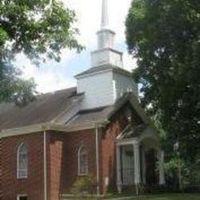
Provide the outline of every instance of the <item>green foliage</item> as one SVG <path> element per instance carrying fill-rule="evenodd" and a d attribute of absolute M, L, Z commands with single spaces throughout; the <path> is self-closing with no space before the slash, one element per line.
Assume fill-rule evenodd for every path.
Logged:
<path fill-rule="evenodd" d="M 11 64 L 17 54 L 24 53 L 33 63 L 38 65 L 42 62 L 44 62 L 48 59 L 53 59 L 60 62 L 60 53 L 63 48 L 77 49 L 79 52 L 82 48 L 75 38 L 78 33 L 77 29 L 73 28 L 73 24 L 75 20 L 75 13 L 69 9 L 65 8 L 62 2 L 58 0 L 53 0 L 51 6 L 48 0 L 3 0 L 0 3 L 0 79 L 0 95 L 0 101 L 16 99 L 22 99 L 26 102 L 29 97 L 32 98 L 35 86 L 32 80 L 28 81 L 21 80 L 19 77 L 19 71 L 16 70 L 12 64 Z M 5 85 L 8 81 L 10 84 Z"/>
<path fill-rule="evenodd" d="M 18 106 L 22 106 L 33 100 L 34 100 L 34 96 L 36 93 L 35 88 L 35 84 L 33 80 L 32 79 L 28 80 L 23 80 L 19 78 L 20 72 L 11 65 L 2 64 L 1 66 L 0 64 L 0 102 L 4 101 L 11 102 L 15 102 Z"/>
<path fill-rule="evenodd" d="M 90 176 L 85 176 L 81 177 L 78 177 L 76 181 L 75 181 L 71 190 L 71 192 L 75 197 L 76 195 L 76 199 L 82 199 L 82 198 L 86 199 L 90 200 L 88 199 L 93 199 L 92 195 L 96 193 L 96 179 L 94 177 Z"/>
<path fill-rule="evenodd" d="M 166 179 L 169 186 L 171 190 L 175 190 L 178 191 L 179 189 L 178 173 L 179 164 L 179 162 L 181 167 L 182 173 L 182 175 L 184 171 L 184 174 L 187 169 L 186 169 L 184 161 L 179 159 L 180 158 L 174 157 L 172 157 L 169 161 L 165 163 L 165 167 Z M 182 177 L 182 183 L 186 183 L 186 179 Z"/>
<path fill-rule="evenodd" d="M 200 5 L 198 0 L 134 0 L 130 9 L 126 22 L 126 34 L 128 47 L 131 54 L 138 59 L 138 67 L 134 72 L 134 77 L 141 86 L 141 91 L 143 95 L 142 102 L 143 106 L 148 108 L 149 114 L 155 118 L 159 122 L 160 128 L 164 130 L 165 134 L 163 143 L 169 159 L 174 157 L 173 145 L 179 140 L 179 149 L 181 157 L 185 162 L 188 168 L 195 161 L 198 154 L 200 154 L 200 80 L 199 76 L 200 72 L 200 10 Z"/>
<path fill-rule="evenodd" d="M 195 162 L 194 162 L 190 165 L 188 169 L 188 173 L 186 177 L 188 182 L 192 184 L 193 185 L 199 185 L 200 181 L 200 168 L 199 170 L 200 166 L 200 154 L 198 154 L 196 159 Z"/>

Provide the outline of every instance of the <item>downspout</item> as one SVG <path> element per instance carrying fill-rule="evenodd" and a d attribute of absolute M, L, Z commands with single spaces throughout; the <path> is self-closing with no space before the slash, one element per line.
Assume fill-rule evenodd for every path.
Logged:
<path fill-rule="evenodd" d="M 99 133 L 98 124 L 95 124 L 95 128 L 96 140 L 96 176 L 97 186 L 96 188 L 97 196 L 101 195 L 100 194 L 100 179 L 99 164 Z"/>
<path fill-rule="evenodd" d="M 47 143 L 46 141 L 47 137 L 46 130 L 44 130 L 43 135 L 43 155 L 44 161 L 43 159 L 44 167 L 43 165 L 44 169 L 43 169 L 44 171 L 44 200 L 47 200 L 47 146 L 46 148 Z"/>

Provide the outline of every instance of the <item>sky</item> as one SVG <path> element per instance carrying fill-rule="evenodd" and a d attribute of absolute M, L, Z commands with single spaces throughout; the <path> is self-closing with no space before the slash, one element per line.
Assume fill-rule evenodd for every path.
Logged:
<path fill-rule="evenodd" d="M 78 28 L 80 32 L 78 39 L 79 41 L 86 49 L 79 54 L 72 50 L 72 51 L 66 49 L 62 51 L 61 60 L 58 64 L 56 61 L 49 61 L 39 67 L 32 65 L 30 61 L 26 59 L 25 55 L 19 55 L 16 60 L 16 64 L 23 72 L 22 77 L 26 79 L 30 78 L 34 78 L 37 85 L 37 90 L 42 93 L 49 92 L 66 88 L 72 87 L 76 85 L 76 81 L 74 78 L 75 75 L 91 67 L 90 62 L 90 52 L 96 49 L 97 44 L 97 40 L 96 33 L 100 27 L 101 11 L 101 0 L 62 0 L 66 6 L 75 11 L 77 20 L 76 24 L 74 26 Z M 136 65 L 135 61 L 129 56 L 127 52 L 127 48 L 125 42 L 125 28 L 124 23 L 132 0 L 112 0 L 108 0 L 109 18 L 110 28 L 116 32 L 115 43 L 115 48 L 123 52 L 124 54 L 124 68 L 128 70 L 132 70 Z"/>

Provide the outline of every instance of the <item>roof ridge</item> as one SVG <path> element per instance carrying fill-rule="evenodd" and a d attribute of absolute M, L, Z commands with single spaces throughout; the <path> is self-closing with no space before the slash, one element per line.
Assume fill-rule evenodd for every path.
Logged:
<path fill-rule="evenodd" d="M 69 87 L 71 88 L 66 88 L 57 90 L 44 93 L 39 93 L 41 94 L 36 95 L 36 97 L 39 96 L 51 94 L 54 94 L 60 92 L 68 91 L 77 89 L 77 87 Z"/>

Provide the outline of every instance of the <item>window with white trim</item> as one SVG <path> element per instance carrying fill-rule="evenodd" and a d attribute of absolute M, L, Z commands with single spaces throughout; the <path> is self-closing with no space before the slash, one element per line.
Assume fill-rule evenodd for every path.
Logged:
<path fill-rule="evenodd" d="M 18 146 L 17 155 L 17 178 L 21 179 L 22 178 L 27 178 L 28 176 L 28 150 L 27 146 L 23 143 Z"/>
<path fill-rule="evenodd" d="M 78 151 L 78 175 L 88 175 L 88 152 L 85 146 L 81 146 Z"/>

